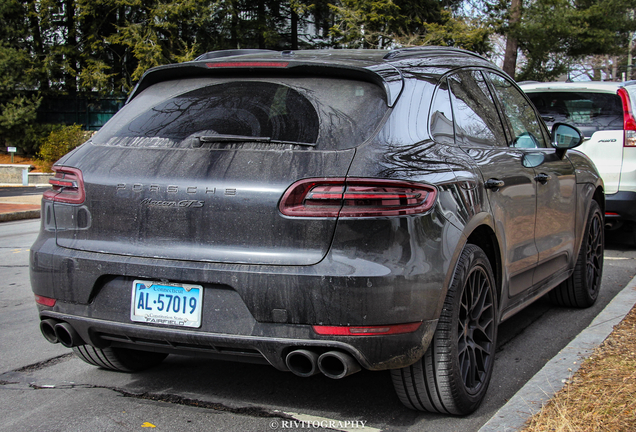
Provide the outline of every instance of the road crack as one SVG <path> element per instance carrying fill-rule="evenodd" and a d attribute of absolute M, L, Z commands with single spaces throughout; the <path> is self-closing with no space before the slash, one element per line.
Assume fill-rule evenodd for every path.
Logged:
<path fill-rule="evenodd" d="M 22 367 L 13 371 L 14 372 L 22 373 L 23 372 L 32 372 L 46 368 L 60 363 L 69 359 L 75 355 L 71 352 L 39 362 Z"/>
<path fill-rule="evenodd" d="M 291 419 L 291 417 L 282 413 L 269 411 L 263 408 L 257 407 L 230 407 L 219 403 L 211 402 L 188 398 L 173 394 L 141 393 L 132 393 L 121 389 L 111 388 L 109 388 L 125 397 L 163 402 L 200 408 L 209 409 L 254 417 L 267 418 L 272 418 Z"/>
<path fill-rule="evenodd" d="M 118 388 L 105 386 L 86 384 L 69 383 L 61 384 L 50 384 L 40 385 L 32 382 L 27 385 L 34 390 L 59 390 L 82 389 L 101 389 L 114 391 L 124 397 L 168 403 L 212 410 L 247 416 L 262 418 L 278 418 L 291 421 L 294 418 L 282 412 L 273 412 L 263 408 L 257 407 L 232 407 L 219 403 L 188 398 L 173 394 L 147 393 L 134 393 Z M 4 382 L 0 380 L 0 385 Z M 7 384 L 17 384 L 7 382 Z"/>

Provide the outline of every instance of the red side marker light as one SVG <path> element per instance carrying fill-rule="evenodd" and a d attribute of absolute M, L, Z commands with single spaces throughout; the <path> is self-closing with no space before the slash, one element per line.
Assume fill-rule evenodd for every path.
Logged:
<path fill-rule="evenodd" d="M 375 326 L 312 326 L 315 332 L 320 335 L 351 336 L 364 336 L 385 335 L 400 334 L 414 332 L 421 326 L 422 322 L 415 322 L 415 323 Z"/>
<path fill-rule="evenodd" d="M 43 296 L 35 295 L 35 299 L 36 303 L 45 306 L 49 307 L 53 307 L 56 303 L 56 299 L 44 297 Z"/>

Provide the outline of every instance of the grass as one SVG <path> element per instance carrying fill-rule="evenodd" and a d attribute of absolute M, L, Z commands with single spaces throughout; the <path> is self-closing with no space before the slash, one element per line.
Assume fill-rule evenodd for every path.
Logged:
<path fill-rule="evenodd" d="M 537 413 L 526 423 L 523 432 L 538 432 L 553 431 L 557 432 L 618 431 L 636 431 L 636 307 L 634 307 L 621 323 L 617 325 L 608 337 L 581 366 L 581 367 L 557 394 Z"/>

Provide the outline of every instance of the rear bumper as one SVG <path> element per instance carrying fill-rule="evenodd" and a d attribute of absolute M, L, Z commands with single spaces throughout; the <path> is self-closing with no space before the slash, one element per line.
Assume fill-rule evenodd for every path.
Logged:
<path fill-rule="evenodd" d="M 636 222 L 636 192 L 630 191 L 620 191 L 614 194 L 605 195 L 606 203 L 606 222 L 619 221 L 623 221 Z"/>
<path fill-rule="evenodd" d="M 268 363 L 282 371 L 288 371 L 285 361 L 286 356 L 295 349 L 303 348 L 320 353 L 337 350 L 349 353 L 367 370 L 380 370 L 404 367 L 414 363 L 423 355 L 429 344 L 436 328 L 437 320 L 423 322 L 416 332 L 395 335 L 342 337 L 321 336 L 314 333 L 309 325 L 286 325 L 255 322 L 250 334 L 227 334 L 126 323 L 96 319 L 48 310 L 40 310 L 41 319 L 50 318 L 71 324 L 85 342 L 93 346 L 101 348 L 112 346 L 185 355 L 195 355 L 218 359 L 249 362 Z M 67 309 L 67 305 L 60 305 L 62 309 Z"/>
<path fill-rule="evenodd" d="M 403 223 L 390 219 L 351 223 L 341 221 L 330 251 L 323 261 L 315 265 L 295 266 L 246 265 L 159 259 L 90 252 L 60 247 L 56 244 L 55 233 L 44 230 L 31 249 L 31 283 L 34 294 L 58 300 L 53 308 L 41 307 L 40 317 L 69 322 L 86 342 L 97 347 L 116 345 L 156 351 L 263 358 L 280 370 L 285 370 L 284 357 L 293 347 L 310 347 L 315 350 L 339 349 L 348 352 L 366 369 L 377 370 L 404 367 L 417 361 L 426 350 L 434 332 L 445 294 L 445 287 L 457 257 L 456 249 L 462 235 L 455 227 L 434 215 L 428 215 L 435 222 L 422 227 L 424 219 L 405 218 Z M 196 329 L 132 322 L 130 318 L 132 282 L 136 279 L 203 285 L 202 326 Z M 352 336 L 324 336 L 314 333 L 312 325 L 335 326 L 382 326 L 423 322 L 418 331 L 396 335 Z"/>

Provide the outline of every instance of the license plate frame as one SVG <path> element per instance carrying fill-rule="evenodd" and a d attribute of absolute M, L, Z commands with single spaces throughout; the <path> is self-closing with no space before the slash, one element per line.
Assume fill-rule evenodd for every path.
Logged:
<path fill-rule="evenodd" d="M 165 326 L 173 326 L 193 328 L 200 328 L 202 323 L 201 319 L 203 298 L 203 289 L 202 285 L 174 283 L 144 280 L 134 280 L 132 286 L 130 317 L 132 321 Z"/>

